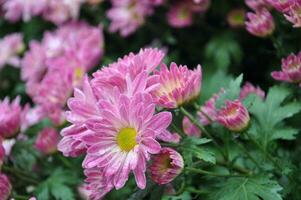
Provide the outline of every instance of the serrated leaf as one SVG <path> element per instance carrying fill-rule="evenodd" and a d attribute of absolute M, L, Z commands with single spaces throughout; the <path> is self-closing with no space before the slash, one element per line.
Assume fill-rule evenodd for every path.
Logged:
<path fill-rule="evenodd" d="M 222 93 L 216 102 L 215 106 L 218 108 L 221 108 L 222 105 L 224 105 L 225 100 L 234 100 L 238 98 L 240 93 L 240 87 L 243 79 L 243 75 L 241 73 L 241 75 L 237 77 L 237 78 L 233 80 L 229 83 L 228 87 L 224 88 L 224 93 Z"/>
<path fill-rule="evenodd" d="M 36 188 L 35 193 L 35 197 L 36 195 L 37 199 L 41 199 L 46 200 L 50 199 L 49 188 L 47 183 L 45 182 L 41 184 Z"/>
<path fill-rule="evenodd" d="M 51 191 L 50 191 L 53 196 L 54 196 L 56 200 L 73 200 L 75 199 L 73 193 L 71 189 L 65 185 L 61 184 L 52 184 L 50 188 L 51 188 Z"/>
<path fill-rule="evenodd" d="M 292 140 L 296 138 L 296 133 L 297 135 L 299 131 L 298 129 L 290 128 L 281 128 L 283 129 L 278 129 L 274 130 L 272 137 L 272 139 L 277 139 Z"/>
<path fill-rule="evenodd" d="M 196 148 L 194 152 L 193 153 L 197 158 L 206 162 L 214 164 L 216 163 L 216 160 L 214 152 L 213 152 L 206 148 Z"/>
<path fill-rule="evenodd" d="M 283 200 L 279 193 L 283 189 L 276 181 L 270 180 L 266 177 L 262 177 L 238 178 L 231 178 L 224 182 L 211 197 L 211 199 L 216 200 Z"/>
<path fill-rule="evenodd" d="M 273 140 L 280 139 L 285 139 L 289 140 L 294 139 L 294 135 L 298 134 L 296 130 L 288 127 L 284 127 L 281 123 L 284 119 L 291 117 L 296 113 L 300 112 L 301 108 L 301 104 L 297 102 L 293 102 L 289 103 L 283 105 L 283 101 L 287 98 L 290 93 L 288 89 L 281 87 L 272 87 L 269 91 L 266 100 L 262 101 L 260 98 L 256 98 L 249 110 L 252 115 L 256 118 L 256 122 L 252 124 L 252 128 L 248 131 L 257 139 L 259 143 L 263 144 L 265 149 L 267 144 Z"/>

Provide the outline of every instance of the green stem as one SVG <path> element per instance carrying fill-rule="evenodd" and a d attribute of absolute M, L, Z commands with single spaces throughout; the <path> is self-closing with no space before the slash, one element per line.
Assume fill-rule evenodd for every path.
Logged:
<path fill-rule="evenodd" d="M 192 123 L 198 127 L 202 132 L 203 133 L 209 138 L 211 139 L 213 143 L 217 148 L 223 156 L 225 159 L 226 157 L 226 156 L 223 151 L 210 133 L 205 129 L 203 125 L 190 114 L 184 107 L 180 107 L 180 110 L 183 114 L 184 115 L 188 117 Z"/>
<path fill-rule="evenodd" d="M 186 137 L 186 134 L 181 130 L 174 124 L 173 123 L 171 124 L 173 129 L 179 134 L 181 134 L 179 135 L 183 138 Z"/>
<path fill-rule="evenodd" d="M 245 175 L 239 174 L 221 174 L 213 172 L 203 170 L 189 167 L 186 167 L 185 170 L 192 172 L 193 172 L 205 175 L 220 177 L 246 177 L 250 175 L 243 174 Z"/>
<path fill-rule="evenodd" d="M 184 179 L 183 182 L 181 184 L 180 188 L 175 194 L 175 196 L 179 196 L 180 195 L 185 191 L 185 188 L 186 184 Z"/>
<path fill-rule="evenodd" d="M 248 175 L 252 175 L 253 173 L 253 172 L 249 170 L 239 166 L 235 165 L 234 166 L 233 164 L 232 169 L 240 173 L 246 174 Z M 220 165 L 224 167 L 228 167 L 229 163 L 228 165 L 228 162 L 217 161 L 217 164 Z"/>
<path fill-rule="evenodd" d="M 63 163 L 67 168 L 69 168 L 73 169 L 73 167 L 71 163 L 70 164 L 69 160 L 66 159 L 62 154 L 58 153 L 58 155 L 57 153 L 58 157 Z"/>
<path fill-rule="evenodd" d="M 256 166 L 256 167 L 262 171 L 262 167 L 261 166 L 256 160 L 256 159 L 253 158 L 253 157 L 245 147 L 244 145 L 243 145 L 238 142 L 237 143 L 238 146 L 246 155 Z"/>
<path fill-rule="evenodd" d="M 210 192 L 203 190 L 198 190 L 194 188 L 193 188 L 189 187 L 191 188 L 186 188 L 186 190 L 192 193 L 199 194 L 206 194 Z"/>

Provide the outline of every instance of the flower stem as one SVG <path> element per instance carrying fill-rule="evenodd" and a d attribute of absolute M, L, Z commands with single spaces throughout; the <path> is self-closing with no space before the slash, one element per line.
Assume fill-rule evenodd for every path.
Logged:
<path fill-rule="evenodd" d="M 69 168 L 73 169 L 73 167 L 71 163 L 68 161 L 70 160 L 68 160 L 63 156 L 59 153 L 58 152 L 58 157 L 63 163 L 67 168 Z"/>
<path fill-rule="evenodd" d="M 193 172 L 205 175 L 220 177 L 246 177 L 250 175 L 244 174 L 245 175 L 239 174 L 221 174 L 217 173 L 204 170 L 188 167 L 186 167 L 185 170 L 192 172 Z"/>
<path fill-rule="evenodd" d="M 10 173 L 18 177 L 18 178 L 23 180 L 29 183 L 36 185 L 39 183 L 38 181 L 31 177 L 30 177 L 26 174 L 17 169 L 10 167 L 5 166 L 3 165 L 2 167 L 3 171 L 9 172 Z"/>
<path fill-rule="evenodd" d="M 190 114 L 184 107 L 180 107 L 180 110 L 183 114 L 184 115 L 188 117 L 192 123 L 198 127 L 208 138 L 212 140 L 213 143 L 217 148 L 226 160 L 226 156 L 225 154 L 218 144 L 210 133 L 205 129 L 203 125 Z"/>

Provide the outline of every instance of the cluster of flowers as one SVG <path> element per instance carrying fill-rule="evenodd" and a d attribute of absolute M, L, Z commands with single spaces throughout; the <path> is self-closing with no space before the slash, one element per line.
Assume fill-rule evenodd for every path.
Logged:
<path fill-rule="evenodd" d="M 41 0 L 37 1 L 33 0 L 2 0 L 2 8 L 4 12 L 4 17 L 11 22 L 15 22 L 21 19 L 24 21 L 28 21 L 34 16 L 42 15 L 44 19 L 48 20 L 56 24 L 61 24 L 71 19 L 77 19 L 78 15 L 79 15 L 80 7 L 83 3 L 87 2 L 91 4 L 95 4 L 100 2 L 103 0 L 59 0 L 61 1 L 53 0 Z"/>
<path fill-rule="evenodd" d="M 92 5 L 96 5 L 104 0 L 39 0 L 38 2 L 34 0 L 2 0 L 3 2 L 0 1 L 0 11 L 2 9 L 4 13 L 4 17 L 11 22 L 15 22 L 21 19 L 25 21 L 29 20 L 34 16 L 40 15 L 45 19 L 59 25 L 71 20 L 75 20 L 78 18 L 80 11 L 80 6 L 87 2 Z M 163 0 L 110 0 L 112 7 L 106 12 L 107 16 L 111 21 L 109 28 L 109 31 L 114 32 L 119 32 L 121 36 L 125 37 L 136 31 L 140 26 L 144 24 L 146 18 L 154 13 L 154 8 L 167 2 Z M 206 11 L 210 4 L 210 0 L 190 0 L 180 1 L 180 0 L 171 6 L 167 14 L 168 23 L 172 26 L 177 28 L 184 27 L 191 25 L 194 12 L 195 13 L 202 13 Z"/>
<path fill-rule="evenodd" d="M 62 110 L 66 103 L 67 99 L 72 93 L 74 87 L 81 85 L 84 75 L 88 70 L 97 65 L 103 53 L 103 46 L 104 44 L 101 27 L 93 27 L 84 22 L 71 22 L 61 26 L 56 30 L 52 32 L 46 32 L 41 42 L 35 41 L 31 41 L 29 45 L 29 49 L 25 54 L 21 62 L 21 76 L 26 84 L 26 92 L 33 100 L 36 106 L 35 110 L 31 114 L 31 119 L 35 122 L 43 117 L 48 117 L 56 124 L 63 122 L 62 115 Z"/>
<path fill-rule="evenodd" d="M 286 19 L 292 23 L 294 27 L 301 27 L 301 16 L 300 12 L 301 8 L 301 0 L 245 0 L 245 2 L 254 12 L 247 13 L 246 29 L 252 34 L 259 37 L 264 37 L 268 36 L 272 34 L 275 28 L 274 20 L 269 10 L 273 8 L 280 12 L 284 15 Z"/>
<path fill-rule="evenodd" d="M 95 72 L 92 79 L 85 78 L 82 89 L 75 89 L 74 97 L 68 100 L 68 106 L 70 110 L 66 113 L 67 119 L 72 125 L 62 130 L 63 139 L 59 143 L 58 148 L 66 156 L 74 157 L 84 153 L 85 157 L 83 164 L 87 184 L 86 188 L 90 191 L 91 199 L 98 199 L 114 188 L 119 189 L 123 187 L 128 179 L 129 173 L 133 171 L 138 187 L 143 189 L 146 185 L 146 170 L 147 162 L 154 153 L 150 170 L 152 180 L 160 184 L 168 183 L 178 175 L 183 167 L 183 159 L 175 150 L 168 148 L 162 148 L 157 140 L 168 142 L 179 142 L 179 135 L 170 133 L 167 129 L 172 120 L 172 113 L 165 111 L 155 113 L 155 107 L 175 108 L 194 99 L 199 95 L 201 84 L 201 70 L 200 66 L 195 70 L 190 70 L 185 66 L 178 66 L 173 62 L 168 70 L 166 65 L 160 63 L 165 55 L 158 49 L 145 49 L 136 54 L 130 54 L 114 63 Z M 155 69 L 160 65 L 160 69 Z"/>

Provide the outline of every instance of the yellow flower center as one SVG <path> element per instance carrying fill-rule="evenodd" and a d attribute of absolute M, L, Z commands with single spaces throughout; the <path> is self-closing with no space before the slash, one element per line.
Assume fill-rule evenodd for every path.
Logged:
<path fill-rule="evenodd" d="M 161 161 L 159 165 L 159 170 L 161 173 L 165 173 L 166 171 L 172 167 L 171 162 L 172 162 L 169 156 L 169 154 L 163 154 L 160 159 Z"/>
<path fill-rule="evenodd" d="M 136 130 L 132 128 L 122 128 L 119 132 L 117 136 L 117 142 L 120 148 L 124 151 L 128 152 L 132 150 L 135 146 L 137 144 L 136 140 L 136 136 L 137 134 Z"/>

